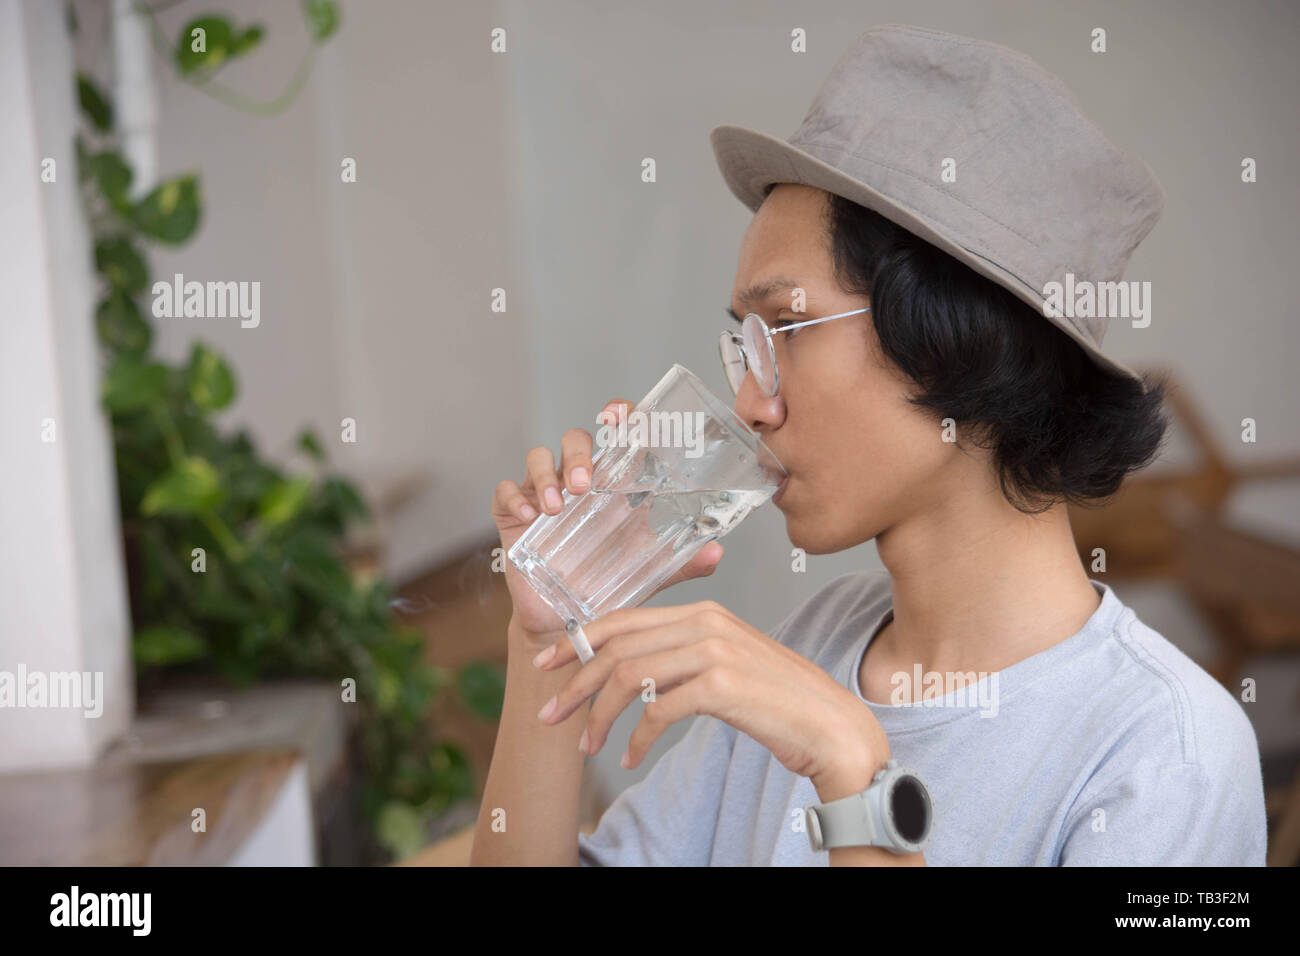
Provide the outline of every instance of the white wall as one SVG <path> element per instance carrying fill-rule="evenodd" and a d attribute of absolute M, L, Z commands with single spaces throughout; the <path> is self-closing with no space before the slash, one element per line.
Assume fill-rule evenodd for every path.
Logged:
<path fill-rule="evenodd" d="M 195 91 L 166 68 L 156 68 L 160 85 L 160 169 L 165 176 L 192 168 L 201 173 L 206 217 L 193 242 L 154 254 L 157 275 L 262 282 L 261 326 L 243 330 L 237 320 L 161 319 L 161 352 L 181 358 L 198 336 L 228 354 L 239 377 L 240 395 L 224 421 L 250 428 L 267 452 L 288 462 L 295 436 L 305 424 L 317 428 L 335 464 L 364 483 L 410 469 L 427 476 L 432 484 L 393 531 L 387 569 L 397 577 L 422 570 L 489 532 L 488 504 L 495 481 L 517 471 L 530 420 L 525 321 L 528 297 L 515 278 L 509 254 L 510 215 L 501 65 L 487 54 L 490 8 L 455 4 L 344 4 L 340 31 L 322 48 L 309 84 L 289 111 L 269 118 L 246 116 Z M 247 95 L 268 100 L 282 91 L 308 42 L 298 3 L 238 1 L 218 5 L 239 23 L 261 22 L 267 27 L 263 46 L 228 68 L 223 80 Z M 167 36 L 175 36 L 194 11 L 178 6 L 160 15 Z M 346 416 L 357 420 L 357 444 L 343 444 L 339 422 Z M 492 288 L 507 288 L 507 314 L 490 312 Z M 357 182 L 342 183 L 339 165 L 345 156 L 357 161 Z"/>

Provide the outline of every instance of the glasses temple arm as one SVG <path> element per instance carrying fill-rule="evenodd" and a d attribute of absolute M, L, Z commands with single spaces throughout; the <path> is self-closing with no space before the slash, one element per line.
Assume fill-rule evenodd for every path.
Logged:
<path fill-rule="evenodd" d="M 777 329 L 771 330 L 775 332 L 788 331 L 799 328 L 869 311 L 870 307 L 851 311 L 821 318 L 800 322 Z"/>

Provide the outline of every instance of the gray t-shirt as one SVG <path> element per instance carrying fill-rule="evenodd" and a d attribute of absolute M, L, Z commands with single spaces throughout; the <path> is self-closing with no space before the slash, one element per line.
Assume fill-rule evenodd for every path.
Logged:
<path fill-rule="evenodd" d="M 1266 821 L 1259 750 L 1253 727 L 1235 698 L 1185 654 L 1138 619 L 1107 585 L 1092 581 L 1103 602 L 1080 632 L 969 687 L 939 698 L 940 706 L 886 705 L 863 700 L 857 674 L 867 645 L 892 614 L 891 582 L 886 570 L 841 575 L 800 606 L 771 635 L 821 666 L 868 705 L 883 727 L 898 765 L 917 771 L 930 791 L 935 811 L 933 837 L 924 854 L 928 865 L 1265 865 Z M 811 851 L 801 808 L 820 801 L 810 780 L 788 771 L 761 745 L 718 719 L 702 714 L 641 781 L 619 794 L 590 835 L 578 835 L 582 865 L 829 865 L 829 853 Z"/>

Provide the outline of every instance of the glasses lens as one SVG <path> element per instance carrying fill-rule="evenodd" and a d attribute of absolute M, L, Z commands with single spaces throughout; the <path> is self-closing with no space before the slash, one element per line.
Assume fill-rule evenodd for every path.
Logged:
<path fill-rule="evenodd" d="M 764 393 L 770 396 L 775 395 L 775 359 L 770 341 L 766 333 L 766 328 L 759 316 L 751 313 L 745 317 L 742 327 L 742 335 L 746 354 L 751 369 Z"/>
<path fill-rule="evenodd" d="M 734 393 L 738 393 L 747 371 L 745 360 L 735 333 L 729 332 L 723 332 L 719 339 L 719 350 L 722 363 L 728 383 Z"/>

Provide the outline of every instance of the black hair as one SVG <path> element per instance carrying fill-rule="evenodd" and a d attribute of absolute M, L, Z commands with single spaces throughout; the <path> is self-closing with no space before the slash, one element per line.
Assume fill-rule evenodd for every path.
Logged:
<path fill-rule="evenodd" d="M 1127 475 L 1156 459 L 1169 422 L 1162 413 L 1165 383 L 1147 375 L 1142 383 L 1099 367 L 1078 344 L 1027 302 L 881 215 L 832 193 L 827 209 L 827 224 L 837 281 L 845 292 L 870 296 L 872 321 L 884 354 L 919 390 L 908 401 L 933 412 L 936 421 L 952 417 L 958 437 L 990 451 L 1004 498 L 1023 513 L 1041 513 L 1062 500 L 1087 508 L 1116 492 Z"/>

